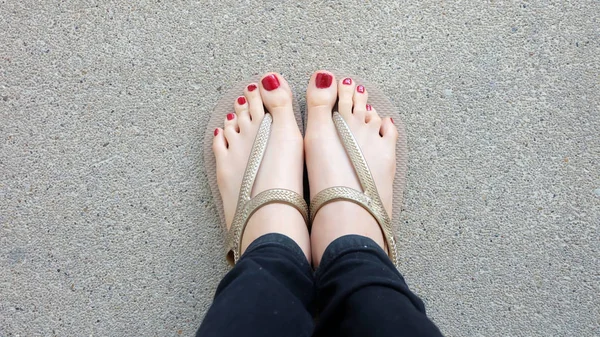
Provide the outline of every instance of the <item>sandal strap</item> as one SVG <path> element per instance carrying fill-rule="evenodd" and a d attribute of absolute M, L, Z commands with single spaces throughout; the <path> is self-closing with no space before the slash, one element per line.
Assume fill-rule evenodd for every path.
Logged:
<path fill-rule="evenodd" d="M 344 200 L 353 202 L 361 206 L 365 209 L 375 218 L 381 229 L 388 246 L 388 253 L 390 258 L 395 265 L 398 265 L 398 260 L 395 237 L 390 218 L 384 207 L 378 192 L 373 178 L 365 158 L 359 146 L 350 129 L 339 112 L 333 111 L 333 120 L 341 141 L 352 164 L 364 193 L 351 188 L 338 186 L 329 188 L 320 192 L 311 200 L 310 213 L 311 224 L 314 219 L 318 210 L 326 204 L 338 200 Z"/>
<path fill-rule="evenodd" d="M 243 205 L 241 209 L 236 210 L 236 215 L 230 229 L 227 234 L 226 245 L 228 249 L 227 257 L 230 263 L 235 264 L 241 256 L 241 241 L 244 231 L 249 219 L 257 210 L 266 205 L 274 203 L 282 203 L 292 206 L 300 212 L 306 222 L 308 218 L 308 207 L 306 202 L 302 196 L 293 191 L 285 189 L 270 189 L 260 193 Z"/>
<path fill-rule="evenodd" d="M 297 209 L 302 215 L 306 222 L 308 217 L 308 208 L 306 202 L 302 196 L 293 191 L 285 189 L 272 189 L 261 192 L 252 199 L 251 194 L 254 183 L 265 153 L 270 134 L 272 121 L 272 116 L 268 113 L 266 113 L 260 125 L 252 147 L 241 185 L 235 214 L 230 228 L 227 234 L 226 242 L 228 262 L 233 265 L 239 260 L 241 253 L 241 240 L 248 221 L 254 212 L 255 212 L 261 207 L 273 203 L 281 203 L 290 205 Z"/>
<path fill-rule="evenodd" d="M 258 130 L 250 153 L 240 189 L 237 207 L 238 208 L 250 200 L 253 186 L 265 152 L 266 150 L 270 134 L 272 122 L 272 117 L 270 113 L 265 113 L 263 120 L 262 120 Z"/>
<path fill-rule="evenodd" d="M 310 222 L 312 223 L 317 213 L 322 207 L 328 203 L 341 200 L 349 201 L 357 204 L 364 208 L 371 213 L 372 200 L 362 192 L 349 187 L 341 186 L 335 186 L 322 190 L 311 200 L 310 207 Z"/>

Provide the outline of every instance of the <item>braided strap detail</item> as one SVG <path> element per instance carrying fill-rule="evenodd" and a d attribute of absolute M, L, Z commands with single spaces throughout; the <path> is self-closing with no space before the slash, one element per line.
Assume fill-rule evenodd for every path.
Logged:
<path fill-rule="evenodd" d="M 294 207 L 300 212 L 306 223 L 308 216 L 308 207 L 303 197 L 297 193 L 293 191 L 285 189 L 270 189 L 260 193 L 243 205 L 241 209 L 236 210 L 236 216 L 228 233 L 226 243 L 228 250 L 228 258 L 230 263 L 235 264 L 241 256 L 241 241 L 244 231 L 249 219 L 257 210 L 266 205 L 274 203 L 283 203 Z"/>
<path fill-rule="evenodd" d="M 369 211 L 371 200 L 364 193 L 348 187 L 342 186 L 337 186 L 322 190 L 311 200 L 310 207 L 310 222 L 312 223 L 319 209 L 328 203 L 333 201 L 344 200 L 356 203 Z"/>

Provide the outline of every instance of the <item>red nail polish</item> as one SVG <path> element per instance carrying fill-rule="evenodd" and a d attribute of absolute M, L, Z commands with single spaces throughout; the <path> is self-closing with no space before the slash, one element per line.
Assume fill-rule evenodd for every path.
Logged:
<path fill-rule="evenodd" d="M 358 93 L 364 93 L 365 89 L 366 88 L 362 85 L 358 85 L 356 89 Z"/>
<path fill-rule="evenodd" d="M 368 111 L 372 111 L 372 106 L 369 104 L 366 105 L 366 110 Z"/>
<path fill-rule="evenodd" d="M 243 96 L 239 96 L 241 97 L 238 97 L 237 101 L 239 105 L 244 105 L 246 102 L 246 98 Z"/>
<path fill-rule="evenodd" d="M 255 84 L 250 84 L 249 86 L 248 84 L 247 90 L 250 92 L 254 91 L 257 87 Z"/>
<path fill-rule="evenodd" d="M 271 91 L 277 89 L 280 85 L 278 78 L 274 74 L 270 74 L 262 79 L 262 81 L 261 81 L 263 86 L 267 91 Z"/>
<path fill-rule="evenodd" d="M 392 118 L 390 118 L 390 121 L 393 123 L 391 124 L 395 124 Z"/>
<path fill-rule="evenodd" d="M 351 85 L 352 83 L 352 79 L 350 78 L 344 78 L 342 82 L 342 84 L 347 85 Z"/>
<path fill-rule="evenodd" d="M 318 73 L 315 80 L 315 84 L 317 88 L 327 88 L 331 86 L 333 78 L 330 74 L 324 73 Z"/>
<path fill-rule="evenodd" d="M 227 119 L 228 120 L 233 120 L 235 118 L 235 114 L 233 113 L 229 113 L 229 115 L 228 113 L 226 117 Z"/>
<path fill-rule="evenodd" d="M 217 136 L 219 134 L 219 130 L 217 127 L 214 131 L 214 136 Z"/>

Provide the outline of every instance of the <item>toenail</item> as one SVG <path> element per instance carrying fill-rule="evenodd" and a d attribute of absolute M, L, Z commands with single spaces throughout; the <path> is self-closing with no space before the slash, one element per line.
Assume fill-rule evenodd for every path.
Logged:
<path fill-rule="evenodd" d="M 235 118 L 235 114 L 233 113 L 229 113 L 229 115 L 228 113 L 226 117 L 227 119 L 228 120 L 233 120 Z"/>
<path fill-rule="evenodd" d="M 352 83 L 352 79 L 350 78 L 344 78 L 342 82 L 342 84 L 347 85 L 351 85 Z"/>
<path fill-rule="evenodd" d="M 392 117 L 391 119 L 390 117 L 390 121 L 393 123 L 391 124 L 395 124 Z"/>
<path fill-rule="evenodd" d="M 369 104 L 366 105 L 366 110 L 368 111 L 372 111 L 372 106 Z"/>
<path fill-rule="evenodd" d="M 333 79 L 331 75 L 326 73 L 318 73 L 315 80 L 315 84 L 317 88 L 326 88 L 330 87 L 332 83 L 332 79 Z"/>
<path fill-rule="evenodd" d="M 257 87 L 255 84 L 250 84 L 249 86 L 248 84 L 247 90 L 250 92 L 254 91 Z"/>
<path fill-rule="evenodd" d="M 362 85 L 358 85 L 356 89 L 358 93 L 364 93 L 365 89 L 366 88 Z"/>
<path fill-rule="evenodd" d="M 238 97 L 237 101 L 239 105 L 244 105 L 246 102 L 246 98 L 243 96 L 239 96 L 241 97 Z"/>
<path fill-rule="evenodd" d="M 214 131 L 214 136 L 217 136 L 219 134 L 219 130 L 217 127 Z"/>
<path fill-rule="evenodd" d="M 262 81 L 261 81 L 263 86 L 267 91 L 271 91 L 277 89 L 280 85 L 278 78 L 273 74 L 270 74 L 262 79 Z"/>

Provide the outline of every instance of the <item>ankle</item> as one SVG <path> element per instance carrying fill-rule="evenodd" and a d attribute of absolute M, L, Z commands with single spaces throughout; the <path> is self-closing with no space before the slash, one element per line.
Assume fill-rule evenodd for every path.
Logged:
<path fill-rule="evenodd" d="M 374 217 L 366 210 L 357 204 L 347 201 L 340 200 L 326 205 L 321 208 L 315 217 L 312 228 L 311 237 L 311 242 L 313 261 L 314 267 L 318 266 L 324 252 L 331 242 L 342 236 L 354 234 L 370 238 L 374 241 L 383 249 L 387 252 L 387 246 L 381 229 Z"/>
<path fill-rule="evenodd" d="M 278 233 L 286 236 L 295 241 L 304 253 L 308 261 L 311 261 L 310 239 L 307 227 L 303 217 L 298 210 L 288 205 L 282 204 L 269 204 L 256 211 L 250 218 L 242 236 L 241 249 L 242 254 L 253 241 L 266 234 L 273 233 Z"/>

